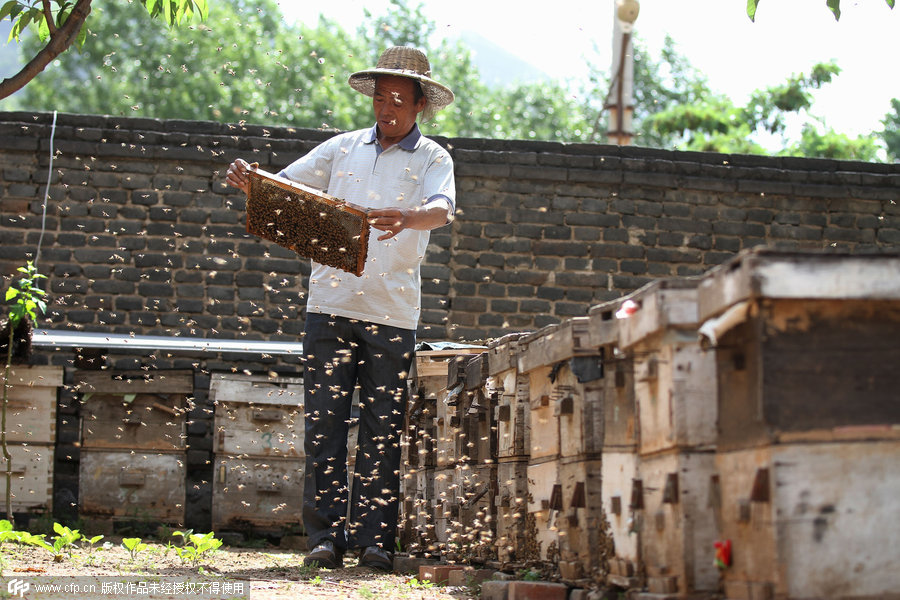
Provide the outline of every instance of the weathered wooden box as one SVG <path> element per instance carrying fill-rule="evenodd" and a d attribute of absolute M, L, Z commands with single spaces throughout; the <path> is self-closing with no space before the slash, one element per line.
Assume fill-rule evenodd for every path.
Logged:
<path fill-rule="evenodd" d="M 602 460 L 598 458 L 588 459 L 561 459 L 559 467 L 559 488 L 561 493 L 558 523 L 559 533 L 559 569 L 561 580 L 576 585 L 605 584 L 609 570 L 609 562 L 614 556 L 615 549 L 603 500 L 602 479 Z"/>
<path fill-rule="evenodd" d="M 248 375 L 214 374 L 210 384 L 210 399 L 215 402 L 214 449 L 216 454 L 285 457 L 304 457 L 304 432 L 303 383 L 301 377 L 270 377 L 266 375 Z"/>
<path fill-rule="evenodd" d="M 715 452 L 689 452 L 677 449 L 640 458 L 640 496 L 633 499 L 634 503 L 644 508 L 635 508 L 634 516 L 639 522 L 642 563 L 646 571 L 646 586 L 651 593 L 670 594 L 685 597 L 716 592 L 719 584 L 719 575 L 714 563 L 717 530 L 714 514 L 709 505 L 710 482 L 715 473 Z"/>
<path fill-rule="evenodd" d="M 269 530 L 280 533 L 293 529 L 302 530 L 302 503 L 304 480 L 305 459 L 296 457 L 232 455 L 217 453 L 215 460 L 212 507 L 212 526 L 214 531 L 238 531 L 251 530 L 255 532 Z"/>
<path fill-rule="evenodd" d="M 464 377 L 457 372 L 457 359 L 466 359 L 474 354 L 479 354 L 485 349 L 481 347 L 451 347 L 435 350 L 417 350 L 415 360 L 415 365 L 410 375 L 411 401 L 407 414 L 406 439 L 401 443 L 408 444 L 411 452 L 415 446 L 418 465 L 443 468 L 453 464 L 457 458 L 456 443 L 456 431 L 459 426 L 460 413 L 456 407 L 461 400 L 465 384 Z M 448 389 L 452 365 L 455 385 Z"/>
<path fill-rule="evenodd" d="M 716 460 L 719 476 L 713 486 L 714 510 L 720 520 L 719 539 L 731 543 L 732 562 L 722 573 L 726 598 L 740 600 L 754 600 L 758 598 L 898 598 L 897 575 L 900 570 L 900 559 L 893 540 L 900 539 L 900 520 L 896 519 L 900 508 L 900 428 L 895 427 L 836 430 L 832 441 L 777 444 L 718 453 Z"/>
<path fill-rule="evenodd" d="M 12 367 L 9 376 L 7 415 L 7 441 L 15 443 L 44 444 L 55 444 L 56 414 L 58 390 L 63 384 L 63 371 L 62 367 L 44 366 L 23 366 L 17 365 Z"/>
<path fill-rule="evenodd" d="M 11 507 L 14 513 L 23 512 L 35 514 L 51 514 L 53 509 L 53 479 L 54 445 L 45 443 L 41 444 L 34 443 L 22 444 L 9 443 L 7 447 L 10 454 L 11 484 Z M 0 496 L 5 497 L 7 487 L 6 482 L 6 461 L 0 455 Z"/>
<path fill-rule="evenodd" d="M 639 426 L 635 397 L 634 372 L 634 358 L 632 354 L 621 349 L 619 327 L 623 314 L 617 315 L 629 298 L 623 298 L 592 307 L 589 312 L 590 343 L 602 350 L 603 378 L 603 426 L 601 470 L 601 499 L 614 553 L 608 559 L 607 583 L 626 589 L 636 589 L 642 587 L 643 566 L 641 561 L 639 528 L 635 527 L 637 510 L 631 503 L 636 481 L 640 479 L 638 454 Z"/>
<path fill-rule="evenodd" d="M 445 559 L 461 562 L 492 560 L 496 555 L 495 544 L 495 502 L 497 470 L 494 464 L 458 463 L 455 467 L 436 470 L 434 476 L 434 518 L 436 543 Z"/>
<path fill-rule="evenodd" d="M 599 456 L 603 442 L 602 355 L 599 349 L 589 342 L 589 318 L 581 317 L 546 327 L 524 338 L 525 347 L 519 355 L 517 368 L 519 372 L 527 375 L 530 410 L 530 444 L 529 455 L 532 460 L 548 458 Z"/>
<path fill-rule="evenodd" d="M 497 465 L 497 493 L 495 502 L 497 514 L 497 531 L 496 544 L 498 559 L 505 563 L 524 562 L 532 558 L 537 558 L 536 548 L 530 542 L 528 510 L 528 459 L 500 459 Z"/>
<path fill-rule="evenodd" d="M 761 249 L 743 253 L 707 274 L 700 285 L 699 304 L 703 339 L 714 351 L 717 359 L 719 420 L 716 458 L 718 475 L 712 486 L 720 540 L 732 544 L 732 564 L 721 573 L 728 598 L 898 598 L 895 573 L 900 572 L 900 555 L 877 541 L 897 539 L 900 489 L 900 406 L 895 374 L 900 355 L 900 257 L 896 254 L 856 255 L 828 252 L 792 252 Z"/>
<path fill-rule="evenodd" d="M 528 377 L 518 372 L 518 354 L 524 347 L 523 339 L 526 334 L 511 334 L 488 343 L 488 378 L 486 382 L 486 393 L 491 395 L 494 401 L 493 423 L 496 428 L 496 452 L 498 458 L 518 460 L 527 457 L 530 449 L 530 400 L 528 396 Z"/>
<path fill-rule="evenodd" d="M 707 274 L 700 287 L 701 335 L 714 348 L 717 363 L 719 408 L 718 445 L 723 451 L 791 439 L 839 427 L 900 424 L 900 405 L 895 375 L 900 354 L 900 255 L 872 255 L 860 256 L 826 253 L 794 253 L 760 250 L 743 254 Z"/>
<path fill-rule="evenodd" d="M 561 514 L 562 506 L 562 488 L 559 478 L 559 458 L 546 458 L 537 460 L 530 459 L 527 468 L 527 506 L 526 529 L 526 547 L 523 552 L 517 552 L 517 558 L 520 554 L 527 560 L 537 560 L 554 570 L 558 568 L 559 552 L 559 520 L 563 518 Z"/>
<path fill-rule="evenodd" d="M 621 350 L 633 356 L 635 399 L 638 412 L 640 454 L 655 453 L 673 448 L 692 449 L 713 448 L 716 440 L 716 397 L 715 356 L 701 348 L 697 332 L 699 321 L 697 305 L 697 288 L 699 280 L 695 278 L 658 280 L 645 286 L 628 297 L 636 306 L 636 311 L 619 321 L 619 341 Z"/>
<path fill-rule="evenodd" d="M 108 450 L 179 451 L 183 452 L 186 446 L 185 417 L 187 410 L 187 397 L 193 393 L 193 374 L 189 371 L 176 371 L 138 372 L 78 371 L 74 377 L 82 392 L 81 437 L 82 447 Z"/>
<path fill-rule="evenodd" d="M 150 450 L 131 451 L 123 449 L 91 448 L 82 448 L 80 455 L 79 492 L 79 514 L 83 517 L 91 517 L 113 522 L 120 521 L 136 521 L 183 526 L 185 513 L 185 455 L 184 451 Z"/>
<path fill-rule="evenodd" d="M 58 390 L 63 384 L 63 369 L 59 367 L 14 365 L 9 372 L 7 395 L 6 434 L 10 456 L 11 487 L 11 509 L 15 512 L 26 512 L 34 514 L 50 514 L 53 509 L 54 448 L 56 440 L 56 417 Z M 0 494 L 5 498 L 6 488 L 6 461 L 0 456 Z"/>

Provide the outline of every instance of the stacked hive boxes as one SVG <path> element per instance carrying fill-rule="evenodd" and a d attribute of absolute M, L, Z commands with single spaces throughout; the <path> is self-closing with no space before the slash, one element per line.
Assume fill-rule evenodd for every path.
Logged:
<path fill-rule="evenodd" d="M 497 535 L 496 544 L 498 559 L 505 564 L 526 558 L 527 539 L 527 480 L 528 450 L 530 446 L 530 408 L 527 376 L 518 372 L 518 355 L 524 334 L 510 334 L 488 343 L 488 378 L 485 383 L 486 393 L 494 398 L 493 432 L 496 437 L 497 467 L 497 483 L 494 503 Z"/>
<path fill-rule="evenodd" d="M 53 472 L 57 399 L 58 388 L 63 384 L 63 371 L 61 367 L 41 366 L 14 366 L 9 373 L 7 401 L 6 430 L 7 448 L 10 454 L 11 490 L 11 507 L 14 513 L 47 514 L 52 513 L 53 485 Z M 6 488 L 6 477 L 0 477 L 0 490 L 5 498 Z M 0 458 L 3 473 L 7 471 L 5 462 Z"/>
<path fill-rule="evenodd" d="M 640 550 L 649 592 L 686 595 L 703 592 L 714 592 L 718 585 L 718 573 L 708 556 L 715 540 L 715 522 L 705 502 L 708 483 L 715 467 L 716 411 L 715 357 L 701 349 L 698 336 L 697 279 L 672 279 L 653 282 L 629 296 L 634 312 L 619 321 L 619 348 L 633 357 L 635 401 L 640 432 L 637 444 L 640 475 L 631 499 L 640 532 Z"/>
<path fill-rule="evenodd" d="M 458 481 L 457 465 L 466 463 L 464 452 L 471 452 L 465 445 L 458 442 L 461 422 L 457 422 L 457 405 L 464 394 L 465 362 L 473 355 L 481 352 L 482 348 L 452 347 L 417 351 L 413 370 L 410 375 L 410 400 L 405 419 L 405 427 L 402 441 L 401 494 L 404 499 L 401 503 L 401 524 L 399 534 L 401 545 L 411 552 L 437 554 L 448 551 L 454 523 L 460 523 L 458 515 L 460 504 L 457 500 Z M 451 373 L 455 384 L 448 390 Z"/>
<path fill-rule="evenodd" d="M 116 521 L 134 521 L 152 524 L 162 523 L 183 526 L 185 510 L 185 416 L 188 397 L 193 394 L 193 372 L 175 370 L 163 372 L 143 372 L 77 371 L 74 380 L 82 394 L 81 457 L 79 468 L 79 516 L 92 519 L 109 530 Z"/>
<path fill-rule="evenodd" d="M 593 307 L 588 315 L 526 334 L 512 334 L 491 342 L 481 357 L 459 357 L 448 370 L 448 388 L 438 394 L 435 409 L 435 474 L 435 520 L 447 519 L 436 539 L 454 534 L 446 524 L 462 514 L 465 484 L 451 467 L 485 452 L 473 438 L 484 430 L 463 424 L 470 407 L 483 402 L 493 408 L 491 455 L 496 461 L 495 509 L 497 558 L 504 569 L 540 566 L 561 580 L 578 585 L 597 582 L 628 589 L 638 598 L 712 598 L 724 591 L 727 598 L 887 597 L 895 593 L 893 579 L 900 566 L 896 552 L 883 551 L 900 533 L 896 517 L 900 487 L 900 406 L 894 374 L 900 357 L 900 256 L 796 255 L 756 249 L 698 278 L 658 280 L 619 300 Z"/>
<path fill-rule="evenodd" d="M 527 389 L 529 406 L 530 442 L 527 471 L 528 493 L 527 526 L 530 540 L 535 547 L 526 549 L 525 558 L 535 557 L 557 567 L 563 581 L 604 580 L 608 567 L 608 525 L 603 510 L 601 491 L 601 460 L 603 440 L 603 395 L 604 387 L 602 354 L 590 343 L 589 319 L 584 316 L 546 327 L 522 339 L 523 347 L 518 356 L 518 371 L 527 376 Z"/>
<path fill-rule="evenodd" d="M 607 578 L 609 584 L 628 589 L 637 587 L 641 583 L 642 565 L 640 559 L 639 530 L 637 526 L 641 508 L 639 504 L 642 495 L 636 487 L 640 486 L 638 454 L 638 425 L 634 389 L 633 356 L 622 351 L 619 344 L 619 325 L 621 321 L 616 315 L 622 311 L 628 300 L 622 299 L 593 307 L 590 312 L 590 343 L 601 352 L 603 367 L 603 417 L 601 474 L 602 498 L 612 547 Z"/>
<path fill-rule="evenodd" d="M 699 305 L 704 324 L 701 332 L 715 350 L 718 374 L 719 421 L 716 462 L 718 475 L 710 481 L 710 508 L 717 520 L 724 589 L 727 598 L 888 597 L 896 594 L 900 560 L 893 541 L 900 537 L 898 501 L 900 494 L 900 396 L 896 375 L 900 358 L 900 258 L 896 255 L 862 256 L 757 251 L 740 256 L 706 275 L 700 288 Z"/>
<path fill-rule="evenodd" d="M 304 440 L 303 387 L 301 377 L 219 374 L 212 377 L 209 396 L 215 403 L 213 442 L 215 457 L 212 506 L 212 526 L 215 531 L 240 531 L 250 533 L 276 534 L 302 527 L 301 503 L 305 469 Z"/>

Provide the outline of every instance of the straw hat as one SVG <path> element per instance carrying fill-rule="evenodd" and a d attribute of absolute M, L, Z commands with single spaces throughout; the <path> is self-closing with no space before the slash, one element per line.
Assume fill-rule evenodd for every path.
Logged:
<path fill-rule="evenodd" d="M 352 74 L 349 78 L 349 85 L 354 89 L 367 96 L 373 97 L 375 88 L 375 82 L 378 76 L 385 75 L 408 77 L 419 82 L 427 102 L 423 115 L 423 120 L 427 121 L 434 113 L 452 103 L 454 99 L 454 94 L 448 87 L 432 79 L 430 65 L 426 55 L 419 49 L 406 46 L 396 46 L 387 49 L 382 53 L 375 68 L 361 71 Z"/>

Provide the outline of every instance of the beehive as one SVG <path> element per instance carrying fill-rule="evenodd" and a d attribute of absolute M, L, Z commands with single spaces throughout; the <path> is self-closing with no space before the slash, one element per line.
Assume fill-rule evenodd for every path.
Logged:
<path fill-rule="evenodd" d="M 601 477 L 603 511 L 615 552 L 608 559 L 607 583 L 626 589 L 640 587 L 640 575 L 643 571 L 640 552 L 641 533 L 634 520 L 636 508 L 632 506 L 632 491 L 640 477 L 638 454 L 639 423 L 634 391 L 634 355 L 623 351 L 619 348 L 619 327 L 621 320 L 615 316 L 627 300 L 623 298 L 592 307 L 589 314 L 591 345 L 602 350 L 603 378 L 603 414 Z"/>
<path fill-rule="evenodd" d="M 876 542 L 900 537 L 897 515 L 900 492 L 900 410 L 895 373 L 900 356 L 897 341 L 900 331 L 900 258 L 898 254 L 860 255 L 756 249 L 743 253 L 705 275 L 699 289 L 700 332 L 716 357 L 719 413 L 715 477 L 709 481 L 710 508 L 716 516 L 719 539 L 732 545 L 731 563 L 721 573 L 725 595 L 732 599 L 840 597 L 869 598 L 895 597 L 899 554 Z"/>
<path fill-rule="evenodd" d="M 367 253 L 369 227 L 364 208 L 345 202 L 313 189 L 253 167 L 249 170 L 250 182 L 248 198 L 246 227 L 248 232 L 292 250 L 319 263 L 341 269 L 359 276 L 364 269 Z"/>
<path fill-rule="evenodd" d="M 79 515 L 111 526 L 118 521 L 153 521 L 182 526 L 185 519 L 186 439 L 185 433 L 188 396 L 194 392 L 193 372 L 185 370 L 153 371 L 76 371 L 75 378 L 82 394 L 81 443 L 79 470 Z"/>

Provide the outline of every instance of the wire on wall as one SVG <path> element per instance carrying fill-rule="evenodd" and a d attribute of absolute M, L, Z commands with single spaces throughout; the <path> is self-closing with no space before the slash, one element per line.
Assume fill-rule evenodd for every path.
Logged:
<path fill-rule="evenodd" d="M 57 111 L 54 111 L 51 129 L 50 140 L 50 153 L 47 182 L 43 202 L 42 213 L 41 230 L 37 246 L 34 262 L 36 268 L 40 257 L 41 248 L 46 228 L 46 219 L 50 185 L 52 180 L 53 164 L 55 151 L 54 148 L 54 139 L 57 120 Z"/>

